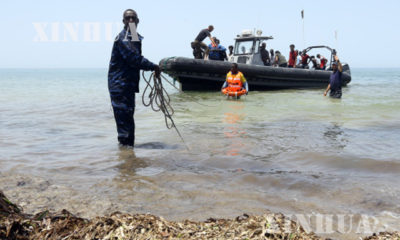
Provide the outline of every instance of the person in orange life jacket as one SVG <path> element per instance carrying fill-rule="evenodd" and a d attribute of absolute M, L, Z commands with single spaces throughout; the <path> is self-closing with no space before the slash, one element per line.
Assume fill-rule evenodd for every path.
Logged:
<path fill-rule="evenodd" d="M 320 59 L 320 68 L 321 70 L 325 70 L 326 68 L 326 64 L 328 60 L 324 57 L 319 54 L 317 54 L 317 58 Z"/>
<path fill-rule="evenodd" d="M 301 67 L 304 68 L 308 68 L 308 65 L 311 59 L 309 55 L 306 53 L 306 49 L 305 51 L 304 49 L 301 55 Z"/>
<path fill-rule="evenodd" d="M 343 69 L 342 65 L 339 60 L 339 59 L 336 55 L 334 56 L 335 62 L 332 62 L 332 71 L 333 71 L 330 76 L 330 81 L 324 93 L 324 96 L 326 96 L 329 90 L 330 92 L 330 97 L 335 98 L 341 98 L 342 94 L 342 73 Z"/>
<path fill-rule="evenodd" d="M 288 63 L 288 67 L 290 68 L 294 68 L 296 67 L 297 55 L 296 51 L 295 50 L 295 45 L 293 44 L 291 44 L 290 47 L 289 59 Z"/>
<path fill-rule="evenodd" d="M 237 88 L 237 91 L 239 91 L 243 89 L 243 87 L 246 91 L 246 96 L 248 93 L 248 84 L 243 74 L 238 70 L 238 66 L 237 63 L 233 63 L 230 71 L 227 75 L 226 80 L 223 85 L 221 89 L 221 90 L 226 88 L 228 87 L 233 88 Z"/>

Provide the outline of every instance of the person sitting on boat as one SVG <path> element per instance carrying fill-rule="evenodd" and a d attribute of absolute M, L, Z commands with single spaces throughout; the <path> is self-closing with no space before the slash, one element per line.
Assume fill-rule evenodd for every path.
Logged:
<path fill-rule="evenodd" d="M 326 65 L 328 61 L 327 59 L 319 54 L 317 54 L 317 58 L 320 59 L 320 68 L 321 70 L 325 70 L 326 69 Z"/>
<path fill-rule="evenodd" d="M 297 55 L 297 54 L 295 50 L 295 46 L 296 45 L 292 44 L 290 46 L 289 58 L 288 67 L 290 68 L 294 68 L 296 67 Z"/>
<path fill-rule="evenodd" d="M 221 89 L 222 92 L 227 95 L 232 92 L 236 93 L 240 92 L 240 94 L 248 94 L 248 84 L 242 72 L 239 71 L 237 63 L 233 63 L 230 72 L 226 75 L 226 80 L 223 85 Z M 237 95 L 235 96 L 239 96 L 241 95 Z"/>
<path fill-rule="evenodd" d="M 272 49 L 270 49 L 270 56 L 271 66 L 277 66 L 275 65 L 275 61 L 274 50 Z"/>
<path fill-rule="evenodd" d="M 224 61 L 226 59 L 227 61 L 226 48 L 221 45 L 220 46 L 220 41 L 215 37 L 214 36 L 214 41 L 216 44 L 217 45 L 209 44 L 208 46 L 210 50 L 209 53 L 209 59 L 212 60 Z"/>
<path fill-rule="evenodd" d="M 229 51 L 228 56 L 229 58 L 233 56 L 233 47 L 231 44 L 228 48 Z"/>
<path fill-rule="evenodd" d="M 306 49 L 305 51 L 304 49 L 301 55 L 301 68 L 308 69 L 309 67 L 308 65 L 310 61 L 311 60 L 309 55 L 306 53 Z"/>
<path fill-rule="evenodd" d="M 281 51 L 275 51 L 275 64 L 280 67 L 287 67 L 288 65 L 286 59 L 280 52 Z"/>
<path fill-rule="evenodd" d="M 316 56 L 311 56 L 310 58 L 310 62 L 311 62 L 313 66 L 312 65 L 312 69 L 316 70 L 320 70 L 320 65 L 318 63 L 316 58 L 314 57 Z"/>
<path fill-rule="evenodd" d="M 244 46 L 241 47 L 242 54 L 246 54 L 246 47 Z"/>
<path fill-rule="evenodd" d="M 296 64 L 296 68 L 301 68 L 301 52 L 298 50 L 296 50 L 297 58 Z"/>
<path fill-rule="evenodd" d="M 214 29 L 213 25 L 209 25 L 208 28 L 201 30 L 194 41 L 193 41 L 191 45 L 194 50 L 199 49 L 203 49 L 205 53 L 204 58 L 205 59 L 207 59 L 209 51 L 209 50 L 208 46 L 204 43 L 203 44 L 203 40 L 207 37 L 211 40 L 212 44 L 216 45 L 211 35 L 211 33 Z M 196 56 L 195 57 L 196 59 Z"/>
<path fill-rule="evenodd" d="M 260 53 L 261 59 L 265 66 L 270 66 L 271 64 L 271 62 L 270 58 L 269 53 L 266 49 L 266 44 L 267 43 L 263 42 L 260 48 Z"/>
<path fill-rule="evenodd" d="M 341 98 L 342 94 L 342 73 L 343 69 L 342 65 L 339 60 L 338 56 L 334 55 L 335 62 L 332 62 L 332 71 L 333 71 L 330 76 L 330 81 L 324 93 L 324 96 L 326 96 L 329 90 L 330 92 L 330 97 L 335 98 Z"/>

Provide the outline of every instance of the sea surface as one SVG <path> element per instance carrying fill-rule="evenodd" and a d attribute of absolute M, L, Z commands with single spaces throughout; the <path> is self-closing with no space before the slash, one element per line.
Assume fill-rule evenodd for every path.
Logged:
<path fill-rule="evenodd" d="M 244 213 L 261 214 L 269 211 L 289 214 L 340 214 L 375 217 L 381 226 L 389 230 L 400 230 L 400 69 L 360 69 L 352 69 L 352 82 L 343 91 L 343 98 L 339 100 L 323 96 L 323 89 L 266 91 L 250 91 L 249 95 L 239 100 L 228 100 L 218 92 L 179 92 L 165 82 L 164 86 L 170 94 L 172 105 L 175 110 L 174 120 L 185 141 L 180 139 L 175 130 L 166 128 L 162 114 L 142 105 L 142 93 L 136 94 L 136 146 L 135 150 L 118 147 L 116 129 L 107 88 L 107 69 L 0 69 L 0 187 L 10 199 L 23 207 L 26 212 L 33 213 L 47 209 L 56 211 L 66 209 L 80 216 L 91 217 L 118 211 L 132 213 L 149 213 L 162 216 L 169 220 L 205 220 L 210 217 L 221 218 L 235 217 Z M 350 231 L 340 238 L 353 238 L 357 231 Z M 141 90 L 146 86 L 141 80 Z"/>

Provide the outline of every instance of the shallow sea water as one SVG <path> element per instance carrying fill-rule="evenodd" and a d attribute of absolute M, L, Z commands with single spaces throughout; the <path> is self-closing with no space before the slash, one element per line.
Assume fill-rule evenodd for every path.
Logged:
<path fill-rule="evenodd" d="M 173 220 L 191 219 L 204 220 L 210 217 L 234 217 L 243 213 L 260 214 L 269 211 L 289 214 L 341 214 L 375 216 L 387 230 L 400 230 L 400 147 L 400 69 L 352 69 L 352 82 L 343 91 L 343 98 L 339 100 L 322 97 L 323 89 L 267 91 L 263 92 L 251 91 L 249 95 L 237 101 L 226 99 L 217 92 L 179 92 L 166 84 L 175 112 L 174 119 L 185 141 L 184 145 L 174 130 L 166 129 L 162 115 L 142 105 L 141 94 L 136 94 L 136 150 L 118 147 L 116 131 L 107 88 L 107 69 L 1 69 L 0 74 L 0 187 L 10 198 L 31 213 L 46 209 L 55 210 L 67 209 L 83 217 L 91 217 L 118 211 L 133 213 L 152 213 Z M 343 236 L 351 238 L 358 234 L 351 232 Z"/>

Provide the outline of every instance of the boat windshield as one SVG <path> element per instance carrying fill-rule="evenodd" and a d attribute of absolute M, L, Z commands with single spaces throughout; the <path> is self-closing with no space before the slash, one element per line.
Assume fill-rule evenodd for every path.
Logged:
<path fill-rule="evenodd" d="M 253 40 L 248 40 L 246 41 L 238 41 L 236 42 L 234 54 L 237 55 L 248 54 L 252 54 L 253 52 Z"/>

